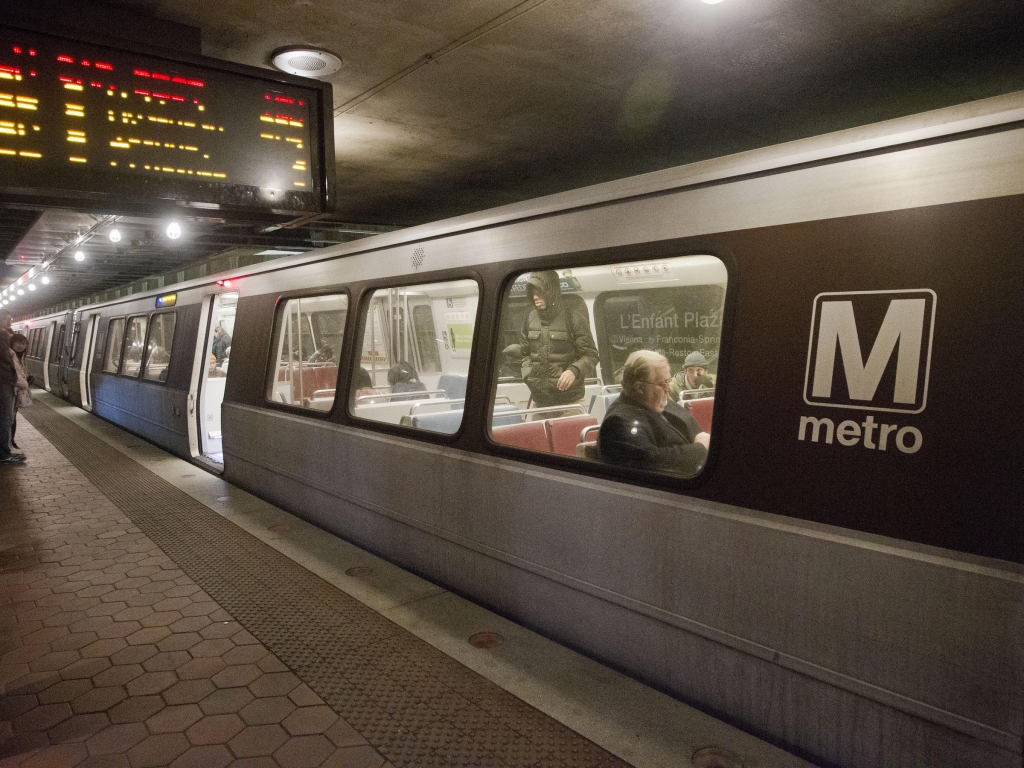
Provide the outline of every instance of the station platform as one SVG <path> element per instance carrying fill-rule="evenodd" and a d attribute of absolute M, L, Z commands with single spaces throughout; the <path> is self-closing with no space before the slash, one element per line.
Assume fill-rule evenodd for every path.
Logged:
<path fill-rule="evenodd" d="M 534 766 L 541 768 L 614 768 L 618 766 L 785 767 L 809 764 L 538 635 L 339 539 L 118 428 L 43 392 L 19 415 L 18 440 L 29 461 L 0 469 L 0 766 L 283 766 L 378 768 L 386 766 Z"/>

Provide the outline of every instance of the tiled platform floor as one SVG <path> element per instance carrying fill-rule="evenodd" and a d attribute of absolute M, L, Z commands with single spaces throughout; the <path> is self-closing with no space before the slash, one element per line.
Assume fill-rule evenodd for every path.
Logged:
<path fill-rule="evenodd" d="M 394 624 L 382 635 L 377 625 L 362 649 L 354 647 L 343 670 L 348 681 L 363 675 L 368 684 L 316 692 L 206 593 L 81 472 L 22 417 L 18 437 L 30 460 L 25 465 L 0 469 L 0 766 L 283 766 L 486 765 L 611 767 L 625 764 L 527 705 L 511 706 L 500 689 L 449 659 L 397 676 L 414 679 L 404 691 L 380 671 L 412 666 L 436 653 Z M 377 697 L 405 701 L 384 723 Z M 437 694 L 429 703 L 408 694 L 416 685 Z M 438 683 L 438 674 L 449 674 L 461 695 Z M 346 722 L 330 704 L 344 694 Z M 322 689 L 325 678 L 306 675 Z M 256 555 L 262 543 L 244 543 Z"/>

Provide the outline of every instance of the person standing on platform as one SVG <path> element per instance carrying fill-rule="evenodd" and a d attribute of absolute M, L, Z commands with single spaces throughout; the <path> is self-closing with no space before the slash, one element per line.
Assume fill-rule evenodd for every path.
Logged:
<path fill-rule="evenodd" d="M 553 270 L 532 273 L 527 281 L 527 295 L 533 307 L 524 321 L 520 334 L 520 347 L 522 358 L 522 378 L 530 389 L 533 406 L 542 407 L 581 403 L 584 398 L 586 377 L 595 375 L 598 358 L 598 352 L 590 328 L 589 312 L 582 298 L 573 294 L 562 296 L 558 273 Z M 546 418 L 557 414 L 546 412 L 536 416 Z"/>
<path fill-rule="evenodd" d="M 11 435 L 14 417 L 14 407 L 17 384 L 17 374 L 10 353 L 10 343 L 13 315 L 7 310 L 0 310 L 0 463 L 9 464 L 19 464 L 25 462 L 25 455 L 11 452 Z"/>
<path fill-rule="evenodd" d="M 28 338 L 20 333 L 16 333 L 11 336 L 10 343 L 10 354 L 15 367 L 17 377 L 14 407 L 14 414 L 11 431 L 11 444 L 14 449 L 20 449 L 15 440 L 17 423 L 17 413 L 20 408 L 28 407 L 32 401 L 30 387 L 32 380 L 27 374 L 22 364 L 28 347 Z"/>

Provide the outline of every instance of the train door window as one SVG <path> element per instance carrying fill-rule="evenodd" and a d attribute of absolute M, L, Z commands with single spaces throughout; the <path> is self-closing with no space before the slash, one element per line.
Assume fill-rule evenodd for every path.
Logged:
<path fill-rule="evenodd" d="M 479 288 L 473 279 L 382 289 L 374 292 L 363 307 L 362 345 L 351 388 L 350 412 L 354 417 L 447 434 L 455 433 L 462 423 L 471 353 L 478 308 Z"/>
<path fill-rule="evenodd" d="M 77 360 L 77 349 L 81 326 L 80 320 L 73 323 L 73 330 L 70 343 L 69 360 L 69 365 L 74 365 Z"/>
<path fill-rule="evenodd" d="M 166 382 L 170 361 L 176 321 L 176 315 L 172 312 L 153 315 L 151 323 L 148 341 L 145 352 L 144 379 L 152 381 Z"/>
<path fill-rule="evenodd" d="M 693 478 L 703 469 L 710 444 L 722 320 L 728 275 L 724 264 L 715 256 L 701 255 L 524 273 L 516 276 L 504 300 L 495 358 L 490 437 L 494 442 L 521 449 Z"/>
<path fill-rule="evenodd" d="M 348 296 L 344 294 L 294 298 L 280 304 L 275 322 L 274 344 L 276 365 L 268 381 L 266 396 L 270 401 L 318 411 L 329 411 L 334 405 L 338 371 L 348 307 Z"/>
<path fill-rule="evenodd" d="M 59 362 L 63 345 L 65 333 L 65 324 L 59 324 L 57 328 L 56 336 L 54 342 L 51 347 L 49 362 L 51 363 L 55 363 Z"/>
<path fill-rule="evenodd" d="M 109 321 L 106 340 L 106 348 L 104 356 L 104 360 L 103 371 L 110 373 L 117 373 L 120 366 L 125 324 L 125 318 L 115 318 Z"/>
<path fill-rule="evenodd" d="M 122 354 L 121 371 L 122 376 L 138 377 L 141 368 L 146 336 L 146 332 L 148 319 L 146 315 L 129 317 L 126 331 Z"/>

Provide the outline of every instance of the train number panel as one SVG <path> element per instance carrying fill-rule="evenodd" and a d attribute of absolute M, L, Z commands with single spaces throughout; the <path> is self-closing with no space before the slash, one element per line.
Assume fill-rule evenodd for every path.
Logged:
<path fill-rule="evenodd" d="M 0 175 L 3 192 L 54 197 L 172 201 L 206 207 L 291 213 L 320 212 L 324 206 L 322 121 L 323 87 L 318 82 L 309 87 L 188 63 L 183 63 L 0 27 Z"/>

